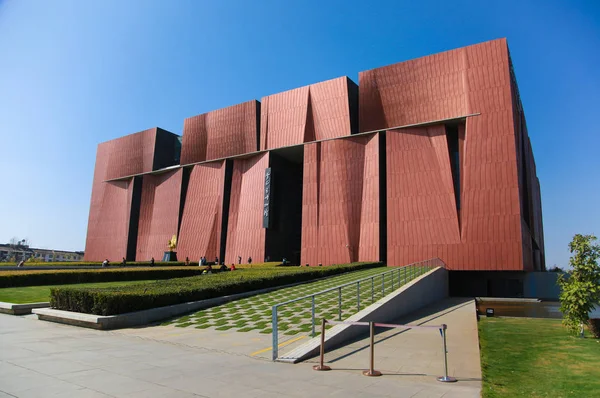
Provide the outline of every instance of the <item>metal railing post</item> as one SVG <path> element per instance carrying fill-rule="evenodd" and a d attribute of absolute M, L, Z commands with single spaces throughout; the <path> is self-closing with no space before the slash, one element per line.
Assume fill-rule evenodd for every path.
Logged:
<path fill-rule="evenodd" d="M 328 371 L 332 369 L 328 366 L 324 365 L 324 355 L 325 333 L 325 326 L 326 322 L 325 318 L 322 319 L 321 328 L 321 335 L 320 356 L 320 361 L 319 365 L 317 365 L 313 366 L 313 369 L 319 371 Z"/>
<path fill-rule="evenodd" d="M 340 286 L 338 289 L 338 305 L 339 319 L 337 320 L 341 321 L 342 319 L 342 297 L 341 293 L 342 289 Z"/>
<path fill-rule="evenodd" d="M 312 332 L 311 336 L 314 337 L 315 335 L 315 295 L 312 295 L 312 303 L 311 307 L 312 319 Z"/>
<path fill-rule="evenodd" d="M 272 360 L 275 361 L 278 357 L 278 318 L 277 314 L 278 306 L 276 305 L 272 307 Z"/>
<path fill-rule="evenodd" d="M 382 274 L 382 299 L 385 295 L 385 289 L 384 282 L 385 284 L 384 278 L 384 274 Z"/>
<path fill-rule="evenodd" d="M 457 380 L 456 378 L 450 377 L 448 375 L 447 353 L 446 337 L 446 333 L 447 325 L 443 324 L 440 330 L 442 337 L 443 341 L 444 359 L 444 376 L 440 377 L 437 378 L 438 381 L 443 382 L 456 382 Z"/>
<path fill-rule="evenodd" d="M 374 301 L 374 277 L 372 277 L 371 280 L 371 302 L 373 305 Z"/>
<path fill-rule="evenodd" d="M 390 274 L 391 278 L 391 290 L 393 293 L 394 289 L 394 275 L 393 270 Z"/>
<path fill-rule="evenodd" d="M 357 311 L 360 311 L 360 281 L 357 281 Z"/>
<path fill-rule="evenodd" d="M 363 371 L 363 375 L 368 376 L 374 377 L 375 376 L 381 376 L 381 372 L 374 370 L 374 334 L 375 327 L 374 322 L 369 322 L 370 330 L 370 361 L 369 370 Z"/>

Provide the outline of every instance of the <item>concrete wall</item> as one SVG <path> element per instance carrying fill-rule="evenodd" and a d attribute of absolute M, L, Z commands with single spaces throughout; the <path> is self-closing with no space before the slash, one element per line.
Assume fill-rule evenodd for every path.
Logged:
<path fill-rule="evenodd" d="M 355 322 L 368 321 L 385 323 L 393 321 L 448 296 L 448 272 L 442 268 L 437 268 L 410 282 L 404 286 L 346 320 Z M 363 326 L 344 325 L 335 326 L 326 333 L 325 346 L 327 350 L 337 347 L 367 332 L 367 328 Z M 280 357 L 278 361 L 295 363 L 317 355 L 320 344 L 320 337 L 315 337 L 305 344 Z"/>

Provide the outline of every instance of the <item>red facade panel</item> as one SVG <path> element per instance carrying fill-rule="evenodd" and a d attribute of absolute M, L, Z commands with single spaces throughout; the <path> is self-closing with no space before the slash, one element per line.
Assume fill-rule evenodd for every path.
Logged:
<path fill-rule="evenodd" d="M 164 251 L 168 250 L 167 244 L 173 235 L 177 235 L 183 170 L 178 170 L 155 175 L 147 175 L 143 176 L 140 210 L 136 251 L 136 261 L 149 261 L 153 256 L 157 261 L 163 257 Z"/>
<path fill-rule="evenodd" d="M 377 261 L 379 257 L 379 170 L 378 135 L 370 135 L 310 144 L 305 146 L 303 184 L 303 208 L 301 262 L 315 265 L 319 263 L 325 264 L 344 263 L 356 261 Z"/>
<path fill-rule="evenodd" d="M 201 256 L 205 256 L 210 261 L 218 256 L 221 243 L 221 231 L 225 174 L 225 160 L 193 166 L 190 175 L 182 217 L 178 243 L 178 258 L 183 259 L 187 257 L 192 261 L 198 261 Z"/>
<path fill-rule="evenodd" d="M 144 131 L 129 135 L 106 142 L 101 145 L 106 147 L 107 159 L 107 165 L 103 179 L 108 180 L 153 171 L 155 147 L 157 132 L 157 128 L 153 128 Z"/>
<path fill-rule="evenodd" d="M 347 77 L 341 77 L 335 79 L 268 96 L 262 98 L 260 144 L 261 150 L 278 148 L 315 141 L 351 135 L 350 101 L 349 82 Z"/>
<path fill-rule="evenodd" d="M 263 227 L 263 214 L 265 169 L 269 167 L 269 152 L 245 159 L 235 159 L 233 163 L 227 236 L 225 261 L 227 264 L 236 263 L 239 255 L 245 262 L 249 256 L 256 262 L 263 262 L 265 255 L 265 245 L 266 231 Z"/>
<path fill-rule="evenodd" d="M 260 104 L 255 100 L 228 107 L 185 119 L 181 158 L 181 164 L 189 164 L 258 151 L 258 117 L 260 113 Z"/>
<path fill-rule="evenodd" d="M 111 149 L 108 145 L 102 144 L 98 146 L 94 176 L 86 242 L 86 246 L 84 258 L 87 261 L 101 261 L 107 258 L 111 261 L 119 261 L 126 256 L 131 205 L 131 196 L 133 189 L 133 179 L 108 183 L 103 183 L 108 167 Z"/>
<path fill-rule="evenodd" d="M 466 128 L 461 126 L 459 134 L 460 182 L 460 210 L 456 205 L 444 125 L 389 131 L 387 135 L 387 179 L 388 263 L 400 265 L 435 256 L 441 257 L 452 270 L 521 270 L 529 266 L 523 262 L 523 233 L 521 229 L 519 191 L 508 52 L 505 40 L 497 40 L 366 72 L 360 75 L 361 131 L 460 117 L 474 112 L 481 115 L 466 118 Z"/>

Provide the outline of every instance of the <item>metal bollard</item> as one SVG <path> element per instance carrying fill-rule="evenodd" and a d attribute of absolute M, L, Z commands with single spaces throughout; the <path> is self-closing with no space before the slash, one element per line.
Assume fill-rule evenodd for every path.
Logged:
<path fill-rule="evenodd" d="M 320 361 L 319 365 L 317 365 L 313 366 L 313 370 L 320 371 L 328 371 L 332 369 L 328 366 L 324 365 L 324 355 L 325 333 L 325 327 L 326 321 L 323 317 L 321 325 L 321 335 L 320 356 Z"/>
<path fill-rule="evenodd" d="M 437 378 L 438 381 L 443 382 L 456 382 L 457 380 L 456 378 L 448 376 L 447 352 L 446 341 L 446 333 L 447 325 L 443 324 L 441 329 L 440 330 L 443 339 L 444 361 L 444 376 L 440 377 Z"/>
<path fill-rule="evenodd" d="M 368 376 L 372 377 L 381 376 L 381 372 L 374 370 L 374 328 L 375 330 L 374 322 L 370 322 L 370 365 L 369 370 L 366 370 L 362 372 L 364 376 Z"/>

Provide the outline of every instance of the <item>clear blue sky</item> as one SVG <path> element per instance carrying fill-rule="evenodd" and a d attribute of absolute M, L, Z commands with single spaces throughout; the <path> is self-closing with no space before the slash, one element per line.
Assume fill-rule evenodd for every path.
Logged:
<path fill-rule="evenodd" d="M 568 264 L 567 244 L 574 233 L 600 233 L 600 1 L 480 1 L 258 1 L 32 1 L 0 0 L 0 169 L 3 173 L 0 195 L 0 242 L 26 237 L 37 247 L 78 250 L 84 249 L 96 147 L 97 143 L 155 126 L 180 134 L 186 117 L 315 82 L 346 75 L 357 82 L 360 71 L 500 37 L 507 37 L 517 76 L 542 188 L 547 266 Z"/>

